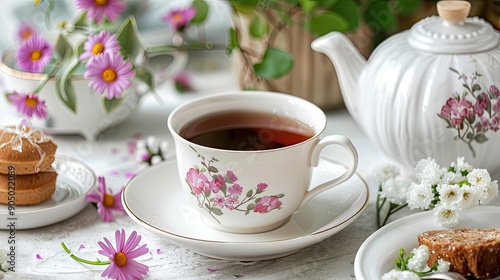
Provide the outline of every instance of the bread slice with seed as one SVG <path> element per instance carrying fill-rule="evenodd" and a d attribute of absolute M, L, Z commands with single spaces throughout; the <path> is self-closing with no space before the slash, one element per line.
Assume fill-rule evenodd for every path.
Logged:
<path fill-rule="evenodd" d="M 418 241 L 420 245 L 426 245 L 429 249 L 429 256 L 428 265 L 431 266 L 439 259 L 450 262 L 450 271 L 455 271 L 467 277 L 472 276 L 478 279 L 488 279 L 500 275 L 500 229 L 464 228 L 456 228 L 458 229 L 440 230 L 432 230 L 424 232 L 418 236 Z"/>

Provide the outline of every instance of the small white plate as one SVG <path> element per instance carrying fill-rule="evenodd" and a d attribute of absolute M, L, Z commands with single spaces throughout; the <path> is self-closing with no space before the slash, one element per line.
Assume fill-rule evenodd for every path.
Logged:
<path fill-rule="evenodd" d="M 15 229 L 30 229 L 50 225 L 62 221 L 71 217 L 83 210 L 88 204 L 85 200 L 86 195 L 96 184 L 96 177 L 92 169 L 82 162 L 68 157 L 60 156 L 56 156 L 55 160 L 52 166 L 58 174 L 56 182 L 56 190 L 50 199 L 40 204 L 29 206 L 16 206 L 12 216 L 6 205 L 0 205 L 0 220 L 5 221 L 0 224 L 0 229 L 9 229 L 8 225 L 12 221 L 15 225 Z"/>
<path fill-rule="evenodd" d="M 355 220 L 364 210 L 368 201 L 368 187 L 365 181 L 357 174 L 346 182 L 315 197 L 295 213 L 288 222 L 279 228 L 268 232 L 253 234 L 235 234 L 219 231 L 208 226 L 203 222 L 197 211 L 188 204 L 188 196 L 181 187 L 175 160 L 170 160 L 145 170 L 131 179 L 125 188 L 122 198 L 124 207 L 127 213 L 135 222 L 157 235 L 174 244 L 184 247 L 202 255 L 220 259 L 243 261 L 249 261 L 271 259 L 288 255 L 296 252 L 308 246 L 321 241 L 337 233 Z M 322 159 L 318 168 L 314 169 L 313 182 L 314 186 L 332 176 L 339 175 L 345 171 L 345 167 L 326 159 Z"/>
<path fill-rule="evenodd" d="M 398 256 L 399 249 L 403 248 L 405 252 L 409 252 L 414 248 L 418 247 L 417 235 L 428 230 L 441 229 L 446 229 L 435 224 L 432 211 L 427 211 L 406 216 L 390 223 L 376 231 L 368 238 L 367 238 L 358 251 L 355 260 L 355 275 L 357 280 L 361 280 L 380 279 L 382 275 L 396 267 L 394 261 Z M 479 206 L 463 213 L 460 222 L 455 228 L 500 228 L 500 207 L 494 206 Z"/>

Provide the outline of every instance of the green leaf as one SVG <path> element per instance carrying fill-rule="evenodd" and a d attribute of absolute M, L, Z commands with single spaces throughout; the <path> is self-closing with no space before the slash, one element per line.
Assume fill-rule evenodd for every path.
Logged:
<path fill-rule="evenodd" d="M 481 90 L 481 86 L 478 84 L 474 84 L 472 88 L 472 92 L 479 91 Z"/>
<path fill-rule="evenodd" d="M 208 169 L 209 172 L 214 173 L 218 173 L 218 169 L 214 166 L 209 166 Z"/>
<path fill-rule="evenodd" d="M 144 54 L 144 49 L 140 39 L 136 21 L 133 17 L 128 17 L 119 28 L 117 32 L 117 40 L 119 41 L 122 53 L 132 61 L 135 61 L 137 57 L 142 57 Z"/>
<path fill-rule="evenodd" d="M 253 190 L 249 190 L 246 194 L 246 197 L 252 197 L 253 193 Z"/>
<path fill-rule="evenodd" d="M 227 49 L 227 53 L 229 54 L 236 48 L 240 48 L 240 46 L 238 36 L 236 31 L 234 28 L 230 28 L 229 31 L 229 43 Z"/>
<path fill-rule="evenodd" d="M 310 2 L 316 2 L 316 6 L 319 7 L 325 8 L 329 8 L 333 6 L 339 2 L 345 1 L 343 0 L 315 0 Z"/>
<path fill-rule="evenodd" d="M 211 207 L 210 210 L 212 213 L 218 216 L 224 215 L 223 214 L 223 213 L 221 209 L 217 207 Z"/>
<path fill-rule="evenodd" d="M 358 8 L 358 6 L 354 1 L 350 0 L 344 0 L 337 2 L 337 4 L 333 6 L 330 10 L 342 16 L 343 19 L 348 22 L 348 28 L 347 28 L 346 32 L 351 32 L 355 31 L 358 27 L 359 26 L 360 18 Z"/>
<path fill-rule="evenodd" d="M 394 8 L 394 12 L 403 15 L 407 15 L 411 14 L 417 10 L 421 6 L 422 0 L 394 0 L 394 2 L 392 5 Z"/>
<path fill-rule="evenodd" d="M 207 3 L 205 1 L 201 0 L 194 0 L 192 4 L 192 5 L 196 10 L 196 15 L 191 19 L 191 23 L 195 24 L 199 24 L 204 22 L 206 19 L 209 12 L 209 7 Z"/>
<path fill-rule="evenodd" d="M 304 0 L 300 0 L 300 4 L 305 15 L 306 17 L 317 5 L 317 1 Z"/>
<path fill-rule="evenodd" d="M 150 70 L 146 69 L 136 69 L 135 74 L 135 79 L 137 79 L 145 84 L 149 87 L 149 90 L 154 90 L 155 86 L 154 80 L 154 76 L 152 72 Z"/>
<path fill-rule="evenodd" d="M 251 20 L 249 28 L 249 33 L 252 37 L 257 38 L 262 38 L 268 31 L 267 23 L 264 18 L 258 15 L 257 15 Z"/>
<path fill-rule="evenodd" d="M 477 134 L 474 138 L 474 140 L 478 142 L 479 143 L 483 143 L 487 141 L 488 139 L 485 134 Z"/>
<path fill-rule="evenodd" d="M 252 204 L 247 205 L 247 210 L 253 210 L 254 209 L 256 205 L 254 203 L 250 203 Z"/>
<path fill-rule="evenodd" d="M 59 70 L 56 75 L 56 81 L 55 85 L 57 94 L 60 99 L 66 106 L 70 110 L 74 113 L 78 112 L 77 111 L 77 105 L 76 107 L 77 101 L 75 92 L 71 81 L 71 77 L 74 71 L 77 67 L 79 65 L 79 61 L 77 57 L 73 57 L 70 59 L 64 60 L 63 64 Z"/>
<path fill-rule="evenodd" d="M 368 6 L 364 13 L 365 23 L 376 30 L 392 30 L 396 29 L 397 25 L 397 21 L 396 16 L 392 11 L 389 6 L 388 2 L 380 0 L 371 1 Z"/>
<path fill-rule="evenodd" d="M 111 113 L 115 109 L 123 102 L 123 98 L 113 98 L 111 99 L 103 98 L 103 102 L 106 113 Z"/>
<path fill-rule="evenodd" d="M 75 20 L 73 24 L 76 30 L 77 29 L 87 29 L 88 25 L 89 27 L 87 16 L 87 11 L 86 11 L 82 13 L 75 19 Z"/>
<path fill-rule="evenodd" d="M 334 31 L 343 32 L 347 32 L 349 29 L 349 23 L 344 17 L 337 13 L 329 11 L 330 12 L 325 12 L 316 14 L 312 16 L 307 20 L 306 25 L 307 29 L 313 34 L 320 36 L 322 36 L 326 34 Z"/>
<path fill-rule="evenodd" d="M 292 56 L 287 52 L 278 48 L 268 47 L 265 52 L 262 61 L 253 65 L 254 72 L 260 77 L 267 79 L 277 79 L 284 76 L 290 72 L 294 64 L 294 60 Z"/>
<path fill-rule="evenodd" d="M 55 45 L 55 50 L 58 55 L 61 59 L 65 59 L 74 55 L 74 53 L 73 49 L 71 45 L 66 38 L 66 37 L 61 34 L 59 34 L 56 40 Z"/>

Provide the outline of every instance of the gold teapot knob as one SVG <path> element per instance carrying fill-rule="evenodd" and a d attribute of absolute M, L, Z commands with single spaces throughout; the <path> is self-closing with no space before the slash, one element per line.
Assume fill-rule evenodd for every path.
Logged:
<path fill-rule="evenodd" d="M 471 6 L 470 2 L 466 1 L 456 0 L 444 0 L 437 3 L 437 10 L 440 17 L 444 20 L 453 23 L 458 24 L 462 23 L 468 16 L 471 10 Z"/>

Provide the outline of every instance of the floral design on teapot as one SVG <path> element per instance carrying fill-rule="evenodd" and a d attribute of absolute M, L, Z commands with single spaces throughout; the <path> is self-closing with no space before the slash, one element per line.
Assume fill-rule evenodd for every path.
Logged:
<path fill-rule="evenodd" d="M 462 74 L 454 68 L 449 69 L 456 73 L 464 88 L 463 93 L 456 92 L 448 99 L 438 115 L 448 124 L 447 128 L 455 129 L 457 133 L 453 140 L 460 140 L 467 144 L 475 158 L 475 151 L 472 145 L 473 142 L 482 143 L 488 140 L 486 133 L 490 130 L 497 132 L 500 128 L 500 92 L 496 85 L 490 85 L 485 91 L 479 82 L 481 74 L 476 72 L 469 76 Z"/>
<path fill-rule="evenodd" d="M 187 171 L 185 179 L 191 190 L 191 194 L 196 197 L 199 207 L 204 209 L 219 223 L 220 223 L 216 216 L 222 216 L 225 209 L 229 211 L 240 211 L 247 215 L 251 212 L 265 214 L 276 209 L 281 209 L 282 203 L 281 199 L 286 195 L 282 194 L 264 196 L 260 195 L 267 190 L 268 184 L 262 182 L 257 184 L 255 188 L 249 190 L 244 194 L 244 188 L 237 183 L 238 179 L 237 175 L 233 171 L 227 170 L 224 175 L 218 169 L 214 164 L 220 161 L 212 156 L 209 160 L 199 153 L 192 147 L 191 147 L 198 155 L 201 160 L 202 167 L 195 165 Z"/>

